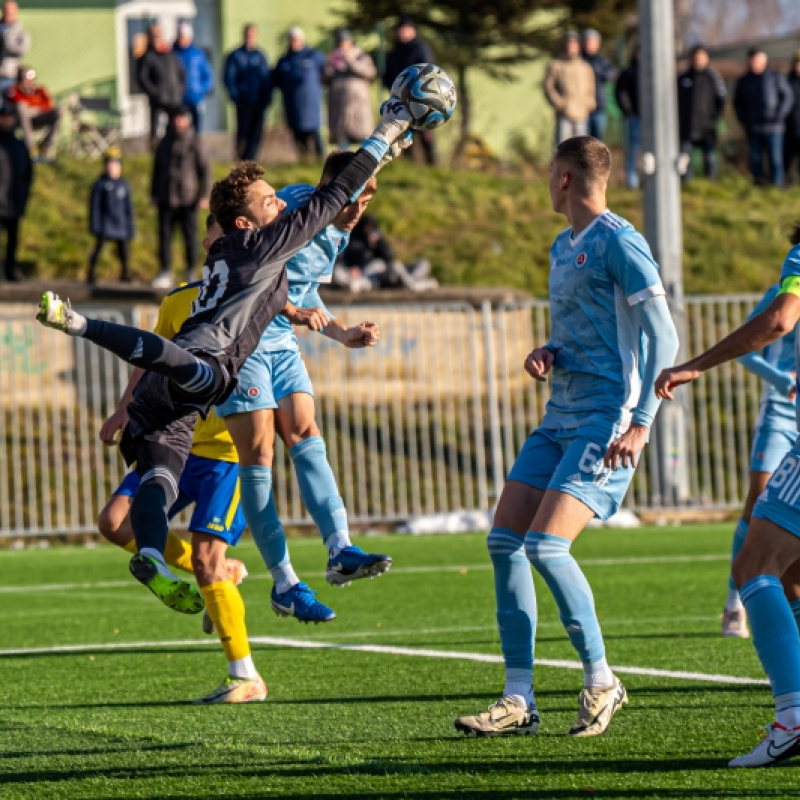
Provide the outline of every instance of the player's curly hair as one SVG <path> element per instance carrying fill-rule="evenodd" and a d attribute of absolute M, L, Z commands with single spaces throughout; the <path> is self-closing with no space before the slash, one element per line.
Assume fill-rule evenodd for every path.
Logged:
<path fill-rule="evenodd" d="M 252 161 L 242 161 L 224 178 L 213 185 L 209 202 L 210 211 L 216 218 L 224 233 L 230 233 L 235 227 L 235 219 L 241 215 L 255 223 L 249 213 L 248 204 L 248 190 L 252 184 L 263 178 L 264 172 L 263 167 Z"/>

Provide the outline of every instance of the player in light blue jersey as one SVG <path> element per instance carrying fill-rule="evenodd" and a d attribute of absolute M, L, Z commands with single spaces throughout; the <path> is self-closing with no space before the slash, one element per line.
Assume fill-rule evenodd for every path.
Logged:
<path fill-rule="evenodd" d="M 761 352 L 753 352 L 737 359 L 741 364 L 764 381 L 759 413 L 754 432 L 750 465 L 750 484 L 742 515 L 735 529 L 732 545 L 732 564 L 745 540 L 753 508 L 758 498 L 765 489 L 771 475 L 794 443 L 798 435 L 795 380 L 795 333 L 794 329 L 785 336 L 769 345 Z M 749 638 L 745 611 L 731 575 L 722 620 L 722 634 L 728 637 Z M 748 320 L 760 314 L 769 307 L 780 289 L 780 284 L 775 284 L 768 290 L 749 316 Z"/>
<path fill-rule="evenodd" d="M 745 541 L 733 564 L 732 572 L 751 627 L 754 646 L 770 682 L 775 708 L 775 721 L 767 725 L 762 739 L 751 752 L 732 760 L 728 766 L 738 767 L 768 766 L 800 754 L 800 439 L 796 441 L 775 470 L 755 504 Z M 778 292 L 767 308 L 707 351 L 686 363 L 664 371 L 655 383 L 659 397 L 672 399 L 675 387 L 695 380 L 706 370 L 750 352 L 761 350 L 794 330 L 800 319 L 800 227 L 798 223 L 791 238 L 793 245 L 783 264 Z"/>
<path fill-rule="evenodd" d="M 606 210 L 606 190 L 612 161 L 608 147 L 592 137 L 576 137 L 559 144 L 551 164 L 549 189 L 554 210 L 566 216 L 571 226 L 557 237 L 550 252 L 551 337 L 547 344 L 534 350 L 525 361 L 525 370 L 537 381 L 552 373 L 552 394 L 542 421 L 523 446 L 503 488 L 487 543 L 494 570 L 498 626 L 505 665 L 505 685 L 502 697 L 485 712 L 455 720 L 456 730 L 481 736 L 536 733 L 540 721 L 533 690 L 533 656 L 537 613 L 530 563 L 542 575 L 556 602 L 562 623 L 583 664 L 584 688 L 580 693 L 578 719 L 568 732 L 575 737 L 602 734 L 628 695 L 609 667 L 590 587 L 569 548 L 592 518 L 607 519 L 620 507 L 659 404 L 653 389 L 656 374 L 673 361 L 678 343 L 657 266 L 643 237 L 626 221 Z"/>
<path fill-rule="evenodd" d="M 236 389 L 215 412 L 224 419 L 239 452 L 243 505 L 252 534 L 274 580 L 270 606 L 280 616 L 293 616 L 303 622 L 328 622 L 335 618 L 335 612 L 315 597 L 315 592 L 299 579 L 291 564 L 283 528 L 276 513 L 271 491 L 274 437 L 276 430 L 289 449 L 303 500 L 319 530 L 329 556 L 325 575 L 330 584 L 342 586 L 360 578 L 382 575 L 391 565 L 392 559 L 387 555 L 366 553 L 350 542 L 346 511 L 326 455 L 325 445 L 316 422 L 313 390 L 292 326 L 281 319 L 269 324 L 256 349 L 240 371 Z M 288 262 L 289 300 L 295 307 L 308 310 L 317 317 L 311 328 L 351 349 L 376 345 L 381 334 L 377 325 L 368 321 L 350 328 L 327 311 L 318 293 L 318 285 L 330 282 L 336 258 L 348 242 L 349 234 L 366 209 L 378 186 L 374 176 L 366 185 L 362 194 Z M 314 187 L 296 184 L 278 192 L 289 213 L 304 204 L 314 191 Z M 321 185 L 327 182 L 352 157 L 352 153 L 333 153 L 324 164 Z"/>

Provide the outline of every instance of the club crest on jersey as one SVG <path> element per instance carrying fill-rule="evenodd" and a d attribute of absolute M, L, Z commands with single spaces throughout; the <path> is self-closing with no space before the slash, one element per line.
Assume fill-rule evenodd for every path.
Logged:
<path fill-rule="evenodd" d="M 251 398 L 255 398 L 259 397 L 260 393 L 260 389 L 255 386 L 251 386 L 247 391 L 247 395 Z"/>
<path fill-rule="evenodd" d="M 580 269 L 585 265 L 587 261 L 587 255 L 584 251 L 578 254 L 575 260 L 575 268 Z"/>

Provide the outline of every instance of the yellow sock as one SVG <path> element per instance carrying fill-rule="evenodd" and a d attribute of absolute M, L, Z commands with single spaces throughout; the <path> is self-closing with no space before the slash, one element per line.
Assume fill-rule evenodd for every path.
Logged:
<path fill-rule="evenodd" d="M 138 553 L 138 550 L 135 539 L 133 539 L 122 548 L 126 551 L 132 554 Z"/>
<path fill-rule="evenodd" d="M 230 579 L 199 587 L 206 604 L 206 609 L 213 623 L 221 641 L 228 662 L 238 661 L 251 655 L 245 622 L 245 606 L 239 590 Z"/>
<path fill-rule="evenodd" d="M 163 555 L 165 563 L 169 565 L 190 573 L 193 573 L 192 556 L 192 547 L 190 543 L 169 531 Z"/>

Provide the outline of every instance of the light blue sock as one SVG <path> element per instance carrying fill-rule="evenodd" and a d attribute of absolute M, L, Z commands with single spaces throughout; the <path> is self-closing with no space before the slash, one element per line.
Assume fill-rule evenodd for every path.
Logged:
<path fill-rule="evenodd" d="M 302 498 L 319 531 L 326 548 L 338 550 L 351 544 L 349 534 L 347 515 L 343 501 L 339 493 L 333 473 L 327 458 L 325 444 L 321 436 L 313 436 L 297 444 L 290 449 L 289 453 L 293 461 Z"/>
<path fill-rule="evenodd" d="M 731 551 L 731 566 L 743 545 L 746 537 L 749 525 L 747 521 L 742 516 L 739 520 L 736 526 L 733 537 Z M 733 591 L 737 590 L 736 584 L 733 580 L 732 575 L 729 574 L 729 589 Z"/>
<path fill-rule="evenodd" d="M 534 702 L 533 689 L 533 659 L 537 614 L 536 598 L 530 565 L 525 555 L 523 538 L 512 531 L 501 528 L 492 528 L 487 538 L 487 545 L 493 565 L 497 612 L 496 617 L 506 671 L 506 680 L 503 695 L 522 695 L 532 706 Z"/>
<path fill-rule="evenodd" d="M 570 552 L 571 541 L 563 537 L 529 530 L 525 540 L 525 549 L 527 557 L 546 582 L 558 606 L 560 618 L 572 643 L 585 667 L 585 676 L 589 666 L 600 662 L 605 663 L 604 643 L 595 611 L 592 591 L 583 573 Z"/>
<path fill-rule="evenodd" d="M 762 575 L 752 578 L 740 587 L 739 593 L 746 610 L 752 633 L 754 646 L 764 669 L 770 681 L 776 708 L 776 720 L 784 724 L 780 717 L 786 715 L 796 718 L 800 707 L 800 635 L 788 601 L 785 596 L 781 582 L 775 575 Z"/>
<path fill-rule="evenodd" d="M 796 599 L 798 600 L 791 601 L 789 605 L 796 622 L 799 632 L 800 630 L 800 599 Z"/>
<path fill-rule="evenodd" d="M 291 565 L 284 531 L 277 514 L 272 493 L 272 468 L 256 465 L 254 466 L 240 466 L 241 505 L 249 528 L 261 555 L 275 582 L 277 592 L 282 593 L 299 581 Z"/>

